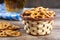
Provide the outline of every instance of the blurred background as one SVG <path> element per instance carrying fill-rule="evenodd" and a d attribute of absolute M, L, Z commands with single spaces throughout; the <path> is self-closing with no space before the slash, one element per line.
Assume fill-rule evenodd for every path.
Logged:
<path fill-rule="evenodd" d="M 25 7 L 35 7 L 40 6 L 52 8 L 60 8 L 60 0 L 26 0 L 26 4 Z M 3 3 L 4 1 L 5 0 L 0 0 L 0 3 Z"/>
<path fill-rule="evenodd" d="M 60 8 L 60 0 L 26 0 L 26 7 L 35 7 L 33 6 L 37 7 L 35 6 L 40 6 L 52 8 Z"/>

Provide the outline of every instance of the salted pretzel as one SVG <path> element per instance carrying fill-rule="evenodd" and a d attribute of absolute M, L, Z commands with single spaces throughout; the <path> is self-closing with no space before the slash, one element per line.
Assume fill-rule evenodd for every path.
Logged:
<path fill-rule="evenodd" d="M 23 16 L 30 16 L 32 18 L 47 18 L 54 17 L 55 13 L 56 12 L 48 10 L 48 8 L 38 7 L 37 8 L 33 8 L 30 10 L 26 10 L 23 12 Z"/>

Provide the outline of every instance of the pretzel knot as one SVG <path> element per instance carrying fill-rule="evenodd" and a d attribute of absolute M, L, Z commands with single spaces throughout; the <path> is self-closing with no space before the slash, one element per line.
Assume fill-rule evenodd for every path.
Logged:
<path fill-rule="evenodd" d="M 0 30 L 0 36 L 2 37 L 6 37 L 7 36 L 5 32 L 5 31 Z"/>
<path fill-rule="evenodd" d="M 35 12 L 31 14 L 31 17 L 34 18 L 39 18 L 37 16 L 40 14 L 37 12 Z"/>
<path fill-rule="evenodd" d="M 30 10 L 25 10 L 23 14 L 23 16 L 27 16 L 28 18 L 28 16 L 32 18 L 47 18 L 54 17 L 55 13 L 54 11 L 49 11 L 48 8 L 38 7 L 37 8 L 33 8 Z"/>
<path fill-rule="evenodd" d="M 10 23 L 8 22 L 0 22 L 0 29 L 6 29 L 9 25 L 10 27 Z"/>

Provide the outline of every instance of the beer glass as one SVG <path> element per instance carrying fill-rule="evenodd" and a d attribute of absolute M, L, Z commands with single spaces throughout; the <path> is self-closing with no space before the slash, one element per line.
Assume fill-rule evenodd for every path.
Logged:
<path fill-rule="evenodd" d="M 23 8 L 25 4 L 25 0 L 4 0 L 5 5 L 7 12 L 22 12 Z"/>

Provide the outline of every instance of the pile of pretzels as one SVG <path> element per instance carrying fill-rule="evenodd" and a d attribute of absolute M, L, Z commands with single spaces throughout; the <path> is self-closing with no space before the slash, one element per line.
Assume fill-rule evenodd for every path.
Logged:
<path fill-rule="evenodd" d="M 47 8 L 39 7 L 35 7 L 37 8 L 33 8 L 30 10 L 25 10 L 21 16 L 23 20 L 25 26 L 24 27 L 25 31 L 26 29 L 26 33 L 33 35 L 45 35 L 50 34 L 52 29 L 52 25 L 54 22 L 55 16 L 55 12 L 53 11 L 51 11 Z"/>
<path fill-rule="evenodd" d="M 11 22 L 0 22 L 0 37 L 9 37 L 14 36 L 12 37 L 19 36 L 20 36 L 20 32 L 19 31 L 20 27 L 10 23 Z"/>
<path fill-rule="evenodd" d="M 37 8 L 33 8 L 30 10 L 25 10 L 22 15 L 22 16 L 26 17 L 35 18 L 50 18 L 55 16 L 55 12 L 54 11 L 50 11 L 48 8 L 38 7 Z"/>

